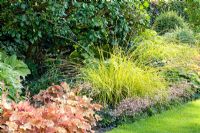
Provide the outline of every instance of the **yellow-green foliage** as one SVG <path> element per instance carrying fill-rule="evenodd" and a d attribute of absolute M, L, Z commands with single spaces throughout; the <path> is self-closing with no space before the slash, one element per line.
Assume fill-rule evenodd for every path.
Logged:
<path fill-rule="evenodd" d="M 159 90 L 164 89 L 165 87 L 165 83 L 161 77 L 157 75 L 157 73 L 151 70 L 144 70 L 138 67 L 126 56 L 120 51 L 118 51 L 118 54 L 111 54 L 111 56 L 109 60 L 102 59 L 98 61 L 95 61 L 90 64 L 82 70 L 85 80 L 89 81 L 93 85 L 93 89 L 97 95 L 94 97 L 97 99 L 101 102 L 105 104 L 115 105 L 121 100 L 128 97 L 141 96 L 151 96 Z"/>
<path fill-rule="evenodd" d="M 143 32 L 138 36 L 134 38 L 134 42 L 137 43 L 138 43 L 144 40 L 148 40 L 152 38 L 153 37 L 157 36 L 157 32 L 153 30 L 149 29 L 145 29 L 145 31 Z"/>
<path fill-rule="evenodd" d="M 193 58 L 199 55 L 198 50 L 197 48 L 186 45 L 174 43 L 169 43 L 171 42 L 164 40 L 166 39 L 160 36 L 158 36 L 147 40 L 146 40 L 140 43 L 136 50 L 132 53 L 132 57 L 135 61 L 137 65 L 144 67 L 148 66 L 153 67 L 186 67 L 193 62 Z"/>

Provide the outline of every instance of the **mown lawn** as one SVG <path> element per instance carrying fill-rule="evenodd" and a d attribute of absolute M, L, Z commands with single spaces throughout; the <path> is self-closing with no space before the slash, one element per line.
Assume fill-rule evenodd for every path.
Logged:
<path fill-rule="evenodd" d="M 109 132 L 110 133 L 200 133 L 200 100 L 196 100 L 198 101 L 194 101 L 182 106 L 180 106 L 171 110 L 146 119 L 143 119 L 139 121 L 132 124 L 128 124 L 122 125 L 117 128 L 116 128 Z"/>

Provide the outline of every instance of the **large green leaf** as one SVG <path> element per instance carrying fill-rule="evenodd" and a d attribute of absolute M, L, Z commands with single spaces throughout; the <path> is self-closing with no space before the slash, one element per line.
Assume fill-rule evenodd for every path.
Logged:
<path fill-rule="evenodd" d="M 23 61 L 17 60 L 17 59 L 16 55 L 12 55 L 12 56 L 5 58 L 4 63 L 12 67 L 13 70 L 19 73 L 20 76 L 24 77 L 29 74 L 30 74 L 30 71 L 27 66 Z"/>
<path fill-rule="evenodd" d="M 16 95 L 16 94 L 21 92 L 21 88 L 23 88 L 22 84 L 21 83 L 21 78 L 26 78 L 24 77 L 31 73 L 27 66 L 23 61 L 18 60 L 16 56 L 15 55 L 11 56 L 9 56 L 2 52 L 0 52 L 0 82 L 4 82 L 8 91 L 9 95 L 10 98 L 11 96 L 13 100 L 14 99 Z"/>

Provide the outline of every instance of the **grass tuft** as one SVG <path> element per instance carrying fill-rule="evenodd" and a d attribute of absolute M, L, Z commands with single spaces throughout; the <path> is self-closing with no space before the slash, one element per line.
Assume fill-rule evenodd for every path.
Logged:
<path fill-rule="evenodd" d="M 146 70 L 144 70 L 136 66 L 133 61 L 127 57 L 129 56 L 125 56 L 122 51 L 119 50 L 118 53 L 112 54 L 111 54 L 109 59 L 107 59 L 107 60 L 103 58 L 99 60 L 95 60 L 84 68 L 82 70 L 84 77 L 85 80 L 90 82 L 93 86 L 93 90 L 96 94 L 95 98 L 99 100 L 100 100 L 100 102 L 104 104 L 115 105 L 125 98 L 139 96 L 151 96 L 159 90 L 161 89 L 165 89 L 166 82 L 152 69 Z"/>

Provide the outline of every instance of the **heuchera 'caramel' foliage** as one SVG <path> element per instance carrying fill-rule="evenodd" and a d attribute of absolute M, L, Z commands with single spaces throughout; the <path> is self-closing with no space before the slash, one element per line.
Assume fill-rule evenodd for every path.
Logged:
<path fill-rule="evenodd" d="M 92 104 L 90 99 L 84 96 L 82 97 L 76 95 L 77 89 L 70 90 L 66 83 L 61 83 L 61 85 L 55 85 L 50 87 L 46 90 L 39 93 L 38 95 L 34 96 L 34 100 L 43 104 L 37 107 L 33 105 L 28 101 L 21 101 L 20 103 L 8 102 L 4 93 L 1 100 L 2 100 L 0 104 L 1 111 L 0 118 L 0 132 L 26 133 L 37 133 L 41 132 L 46 133 L 72 133 L 77 132 L 75 133 L 94 132 L 92 128 L 100 118 L 95 112 L 101 109 L 101 105 L 97 104 Z"/>

